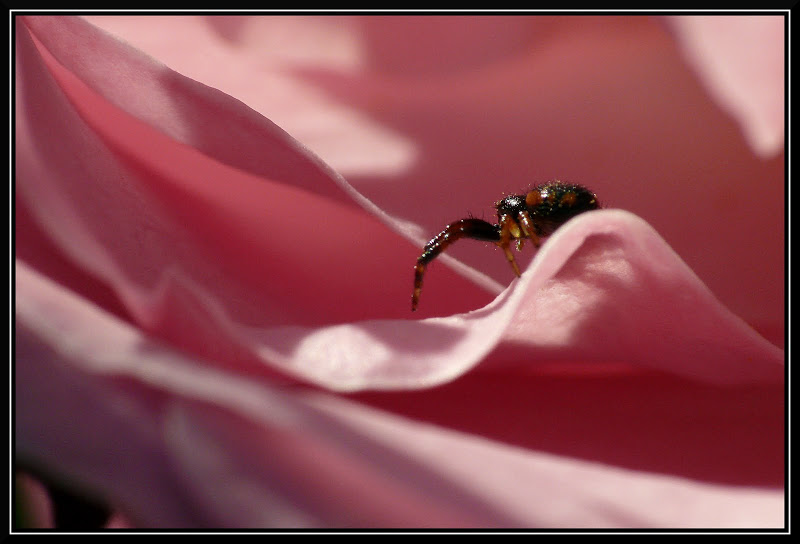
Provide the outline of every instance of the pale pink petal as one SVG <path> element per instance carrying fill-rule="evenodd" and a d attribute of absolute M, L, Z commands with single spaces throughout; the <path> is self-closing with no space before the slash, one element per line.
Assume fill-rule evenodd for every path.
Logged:
<path fill-rule="evenodd" d="M 688 60 L 709 90 L 724 108 L 737 119 L 748 142 L 757 153 L 765 157 L 772 157 L 784 150 L 785 102 L 785 41 L 786 15 L 759 16 L 687 16 L 666 18 L 679 39 Z"/>
<path fill-rule="evenodd" d="M 83 87 L 92 89 L 113 105 L 177 141 L 188 145 L 222 162 L 267 178 L 281 180 L 287 173 L 295 177 L 294 183 L 319 192 L 334 193 L 324 187 L 336 185 L 331 183 L 332 171 L 303 150 L 302 146 L 269 121 L 234 98 L 179 74 L 133 48 L 102 32 L 78 17 L 29 17 L 24 19 L 24 25 L 58 64 L 45 60 L 78 109 L 99 131 L 105 127 L 106 135 L 118 145 L 125 145 L 120 139 L 134 140 L 139 145 L 148 144 L 140 129 L 131 137 L 119 130 L 118 123 L 132 122 L 125 115 L 107 106 L 98 112 L 87 104 L 100 99 Z M 148 151 L 157 158 L 168 154 L 155 147 L 161 142 L 154 142 Z M 224 123 L 219 122 L 221 117 L 228 120 Z"/>
<path fill-rule="evenodd" d="M 319 391 L 285 391 L 198 364 L 142 336 L 134 328 L 78 298 L 23 265 L 18 265 L 17 379 L 29 386 L 17 395 L 17 444 L 22 455 L 44 462 L 104 494 L 140 526 L 155 527 L 469 527 L 765 527 L 782 525 L 782 492 L 704 483 L 541 453 L 392 416 Z M 45 373 L 54 380 L 35 379 Z"/>
<path fill-rule="evenodd" d="M 303 63 L 271 63 L 244 53 L 244 64 L 208 63 L 239 75 L 229 93 L 248 80 L 266 106 L 278 109 L 301 87 L 285 126 L 295 135 L 322 129 L 321 145 L 351 133 L 368 146 L 328 146 L 326 157 L 348 174 L 350 185 L 275 125 L 233 97 L 186 78 L 76 18 L 27 18 L 16 31 L 17 423 L 20 453 L 104 493 L 139 525 L 404 526 L 774 526 L 782 524 L 782 492 L 776 491 L 782 479 L 783 352 L 748 328 L 753 324 L 779 341 L 783 323 L 782 161 L 763 161 L 752 155 L 688 72 L 667 33 L 647 19 L 548 19 L 541 25 L 520 24 L 481 56 L 458 45 L 497 33 L 496 21 L 466 25 L 449 19 L 447 62 L 424 58 L 437 28 L 421 28 L 408 57 L 389 47 L 415 20 L 354 19 L 341 28 L 323 23 L 277 37 L 311 45 L 267 49 L 298 52 Z M 606 204 L 638 213 L 605 210 L 581 216 L 548 240 L 517 282 L 502 255 L 483 244 L 464 242 L 429 269 L 419 315 L 410 314 L 411 267 L 426 236 L 469 211 L 479 214 L 505 191 L 518 189 L 533 180 L 563 177 L 592 185 Z M 201 42 L 180 42 L 198 21 L 172 18 L 170 35 L 189 57 L 204 59 Z M 352 394 L 356 405 L 323 392 L 278 386 L 297 379 L 337 390 L 406 390 Z M 218 21 L 209 25 L 231 41 L 262 48 L 258 34 Z M 407 421 L 365 408 L 363 402 L 406 415 Z"/>

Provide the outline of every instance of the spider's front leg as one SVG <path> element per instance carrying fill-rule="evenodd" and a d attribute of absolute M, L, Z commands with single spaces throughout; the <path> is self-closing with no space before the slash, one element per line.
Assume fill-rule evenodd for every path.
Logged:
<path fill-rule="evenodd" d="M 517 216 L 517 222 L 524 236 L 517 237 L 517 251 L 521 250 L 525 240 L 530 239 L 535 248 L 539 248 L 541 244 L 541 241 L 538 235 L 530 215 L 527 211 L 521 211 Z"/>
<path fill-rule="evenodd" d="M 495 243 L 502 248 L 509 263 L 518 278 L 521 274 L 510 247 L 510 243 L 512 239 L 516 239 L 518 243 L 518 249 L 521 247 L 522 233 L 518 224 L 508 215 L 505 214 L 500 217 L 500 225 L 499 240 Z"/>
<path fill-rule="evenodd" d="M 517 239 L 517 251 L 520 251 L 526 240 L 530 240 L 534 247 L 538 248 L 542 243 L 531 218 L 530 214 L 526 211 L 520 211 L 515 222 L 510 215 L 505 215 L 500 218 L 500 236 L 501 240 L 508 239 L 509 243 L 512 238 Z M 519 276 L 519 268 L 513 257 L 509 257 L 509 253 L 504 244 L 499 244 L 505 251 L 515 275 Z"/>
<path fill-rule="evenodd" d="M 417 260 L 415 267 L 414 288 L 412 296 L 412 311 L 416 310 L 421 292 L 423 277 L 427 265 L 441 253 L 451 244 L 462 238 L 469 238 L 500 243 L 501 239 L 500 226 L 492 224 L 480 219 L 470 218 L 460 220 L 450 224 L 426 244 L 422 254 Z"/>

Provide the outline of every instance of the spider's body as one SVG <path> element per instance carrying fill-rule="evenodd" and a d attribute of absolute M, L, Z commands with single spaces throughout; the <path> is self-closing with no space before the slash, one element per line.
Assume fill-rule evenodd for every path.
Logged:
<path fill-rule="evenodd" d="M 445 229 L 427 243 L 415 266 L 414 290 L 412 297 L 412 311 L 416 310 L 422 286 L 422 280 L 427 265 L 451 244 L 463 237 L 493 242 L 502 248 L 515 274 L 520 277 L 520 271 L 510 249 L 511 240 L 516 240 L 518 251 L 522 246 L 525 239 L 529 239 L 535 247 L 540 247 L 540 237 L 547 236 L 574 216 L 600 207 L 597 198 L 591 191 L 579 185 L 553 182 L 534 187 L 525 194 L 507 196 L 496 203 L 498 223 L 494 224 L 475 218 L 462 219 L 446 226 Z"/>

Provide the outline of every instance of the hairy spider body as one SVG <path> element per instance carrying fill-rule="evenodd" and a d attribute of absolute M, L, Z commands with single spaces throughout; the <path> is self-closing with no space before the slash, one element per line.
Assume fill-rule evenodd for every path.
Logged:
<path fill-rule="evenodd" d="M 424 273 L 428 264 L 453 243 L 462 238 L 469 238 L 493 242 L 501 247 L 515 275 L 520 277 L 520 272 L 510 248 L 511 241 L 515 240 L 519 251 L 527 238 L 537 249 L 541 243 L 540 238 L 550 235 L 559 227 L 576 215 L 599 208 L 597 197 L 588 189 L 579 185 L 553 182 L 533 187 L 525 194 L 508 196 L 495 203 L 498 220 L 496 224 L 474 218 L 462 219 L 447 225 L 445 229 L 427 243 L 415 266 L 414 289 L 412 296 L 412 311 L 416 310 L 419 301 Z"/>

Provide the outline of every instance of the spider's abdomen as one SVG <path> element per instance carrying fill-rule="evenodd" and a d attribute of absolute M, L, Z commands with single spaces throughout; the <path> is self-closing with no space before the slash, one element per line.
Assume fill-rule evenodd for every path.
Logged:
<path fill-rule="evenodd" d="M 599 205 L 597 198 L 591 191 L 581 185 L 556 182 L 536 186 L 523 195 L 511 195 L 498 202 L 496 206 L 499 218 L 505 215 L 516 221 L 521 212 L 527 212 L 536 228 L 538 235 L 545 236 L 553 232 L 556 228 L 575 216 L 587 211 L 597 209 Z"/>

